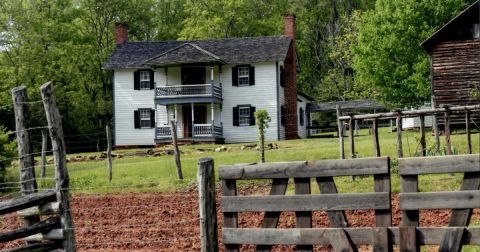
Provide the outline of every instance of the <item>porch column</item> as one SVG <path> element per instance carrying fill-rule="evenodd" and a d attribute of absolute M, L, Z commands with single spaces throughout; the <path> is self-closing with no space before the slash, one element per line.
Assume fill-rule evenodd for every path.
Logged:
<path fill-rule="evenodd" d="M 165 105 L 166 109 L 167 117 L 167 125 L 170 121 L 170 117 L 168 105 Z"/>
<path fill-rule="evenodd" d="M 191 119 L 192 127 L 191 125 L 192 131 L 192 141 L 193 143 L 194 135 L 194 103 L 191 103 Z"/>
<path fill-rule="evenodd" d="M 174 119 L 177 123 L 177 104 L 174 104 Z"/>
<path fill-rule="evenodd" d="M 165 67 L 165 74 L 166 82 L 165 86 L 168 86 L 168 69 L 169 68 Z"/>
<path fill-rule="evenodd" d="M 214 124 L 214 104 L 212 101 L 211 106 L 211 115 L 212 127 Z"/>
<path fill-rule="evenodd" d="M 211 83 L 213 86 L 214 82 L 214 66 L 212 66 L 214 65 L 210 66 L 211 78 Z"/>

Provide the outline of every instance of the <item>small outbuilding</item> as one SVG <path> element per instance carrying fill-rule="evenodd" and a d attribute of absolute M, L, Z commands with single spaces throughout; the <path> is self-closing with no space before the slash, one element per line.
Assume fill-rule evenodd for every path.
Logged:
<path fill-rule="evenodd" d="M 439 107 L 445 105 L 458 106 L 473 105 L 480 104 L 480 100 L 472 95 L 475 89 L 480 90 L 480 1 L 477 1 L 466 9 L 420 44 L 429 54 L 431 64 L 431 75 L 432 101 L 435 107 Z M 465 124 L 465 118 L 461 115 L 452 116 L 451 121 L 452 124 Z M 476 123 L 480 125 L 480 115 L 476 114 L 472 114 L 472 118 Z M 439 126 L 443 124 L 443 118 L 438 117 Z"/>

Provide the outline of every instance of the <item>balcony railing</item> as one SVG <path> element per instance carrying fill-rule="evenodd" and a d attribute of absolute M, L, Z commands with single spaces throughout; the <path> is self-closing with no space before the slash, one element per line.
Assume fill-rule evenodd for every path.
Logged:
<path fill-rule="evenodd" d="M 157 86 L 155 94 L 157 98 L 172 98 L 195 97 L 207 97 L 222 98 L 222 88 L 213 84 L 200 84 L 196 85 L 186 85 L 164 86 Z"/>
<path fill-rule="evenodd" d="M 223 135 L 223 129 L 221 126 L 217 126 L 210 124 L 194 124 L 193 131 L 193 138 L 221 138 Z M 155 132 L 156 139 L 160 139 L 171 138 L 171 131 L 169 126 L 157 126 L 156 129 L 156 134 Z M 182 138 L 186 138 L 188 137 L 184 137 Z"/>

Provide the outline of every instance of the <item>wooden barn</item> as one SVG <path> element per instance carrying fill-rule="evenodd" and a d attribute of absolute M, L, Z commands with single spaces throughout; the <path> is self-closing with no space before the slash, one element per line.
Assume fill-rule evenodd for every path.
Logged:
<path fill-rule="evenodd" d="M 480 0 L 474 3 L 424 41 L 421 45 L 428 53 L 430 57 L 431 69 L 432 102 L 436 107 L 440 107 L 444 105 L 474 105 L 480 103 L 479 99 L 472 96 L 473 89 L 480 87 Z M 452 116 L 452 124 L 466 125 L 464 116 L 459 115 L 457 116 Z M 472 118 L 478 126 L 480 124 L 480 115 L 476 114 L 472 114 Z M 443 123 L 443 118 L 438 117 L 438 122 L 441 127 Z"/>

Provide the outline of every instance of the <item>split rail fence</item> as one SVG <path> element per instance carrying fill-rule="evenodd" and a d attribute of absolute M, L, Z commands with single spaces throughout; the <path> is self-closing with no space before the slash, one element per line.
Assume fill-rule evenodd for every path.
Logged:
<path fill-rule="evenodd" d="M 14 104 L 20 173 L 20 181 L 22 196 L 0 202 L 0 215 L 15 213 L 24 219 L 24 227 L 1 233 L 0 238 L 1 243 L 22 239 L 26 241 L 25 245 L 6 251 L 28 251 L 61 249 L 65 251 L 76 251 L 72 217 L 70 213 L 69 177 L 66 167 L 66 159 L 61 118 L 54 99 L 51 83 L 45 83 L 40 89 L 47 120 L 49 132 L 53 148 L 53 154 L 55 162 L 55 173 L 56 189 L 39 192 L 34 167 L 34 157 L 32 150 L 29 128 L 29 113 L 27 93 L 26 88 L 23 86 L 12 89 L 12 96 Z"/>
<path fill-rule="evenodd" d="M 463 245 L 480 245 L 480 227 L 468 227 L 473 208 L 480 208 L 480 157 L 476 155 L 459 155 L 455 156 L 409 158 L 399 158 L 399 173 L 401 177 L 400 209 L 402 213 L 402 221 L 399 227 L 392 226 L 392 209 L 390 163 L 389 157 L 365 158 L 342 160 L 327 160 L 220 166 L 218 173 L 222 185 L 220 206 L 223 217 L 222 238 L 225 251 L 239 251 L 242 244 L 252 244 L 256 246 L 256 251 L 270 251 L 273 245 L 296 245 L 296 251 L 313 251 L 313 245 L 330 245 L 336 251 L 357 251 L 359 245 L 370 245 L 374 251 L 392 251 L 394 245 L 399 245 L 401 251 L 420 251 L 420 245 L 440 245 L 439 251 L 460 251 Z M 206 158 L 199 161 L 198 179 L 199 185 L 202 251 L 218 251 L 215 193 L 215 183 L 213 159 Z M 418 193 L 418 175 L 432 173 L 465 173 L 460 191 Z M 369 175 L 374 177 L 373 193 L 338 193 L 334 180 L 335 176 Z M 419 227 L 419 209 L 446 209 L 454 209 L 448 227 Z M 237 196 L 237 180 L 271 180 L 271 188 L 268 196 Z M 349 227 L 344 210 L 374 209 L 375 213 L 375 227 Z M 238 212 L 265 212 L 261 228 L 253 228 L 239 227 Z M 330 228 L 312 228 L 312 215 L 313 211 L 326 211 L 330 224 Z M 277 228 L 281 212 L 295 212 L 296 224 L 295 228 Z M 286 195 L 289 179 L 293 179 L 296 195 Z M 321 194 L 311 194 L 311 182 L 314 178 Z"/>
<path fill-rule="evenodd" d="M 350 158 L 356 158 L 354 134 L 354 127 L 355 121 L 364 120 L 372 122 L 372 132 L 374 151 L 377 156 L 381 156 L 381 151 L 378 134 L 378 120 L 392 119 L 396 120 L 397 157 L 401 159 L 404 155 L 402 141 L 402 118 L 408 118 L 419 117 L 420 121 L 420 142 L 421 156 L 427 156 L 427 150 L 426 137 L 425 116 L 431 116 L 435 117 L 444 115 L 444 123 L 445 149 L 446 155 L 452 155 L 451 132 L 450 121 L 452 114 L 465 114 L 465 125 L 467 141 L 467 153 L 472 155 L 471 126 L 472 119 L 471 117 L 474 112 L 480 112 L 480 105 L 462 106 L 445 106 L 440 108 L 417 110 L 399 110 L 392 112 L 359 115 L 351 114 L 347 116 L 341 116 L 341 108 L 337 105 L 337 118 L 340 152 L 340 158 L 345 160 L 345 149 L 344 130 L 343 123 L 348 123 L 349 152 Z M 437 120 L 433 121 L 433 131 L 435 135 L 436 152 L 439 153 L 440 149 L 440 131 L 438 125 Z"/>

